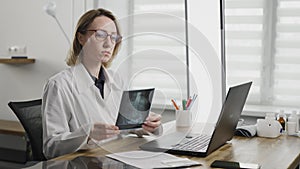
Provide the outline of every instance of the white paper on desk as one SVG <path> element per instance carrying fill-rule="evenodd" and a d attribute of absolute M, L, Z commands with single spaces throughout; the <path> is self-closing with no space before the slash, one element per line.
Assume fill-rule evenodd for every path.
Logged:
<path fill-rule="evenodd" d="M 186 158 L 180 158 L 166 153 L 158 152 L 138 151 L 128 151 L 130 152 L 125 152 L 117 153 L 106 155 L 106 156 L 122 162 L 138 168 L 163 168 L 182 167 L 189 166 L 200 165 L 200 163 L 195 161 L 190 160 Z"/>

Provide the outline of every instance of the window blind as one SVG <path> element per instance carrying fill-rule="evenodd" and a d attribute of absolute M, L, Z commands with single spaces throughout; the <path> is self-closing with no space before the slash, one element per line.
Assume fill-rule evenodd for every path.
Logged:
<path fill-rule="evenodd" d="M 226 83 L 228 87 L 233 85 L 247 81 L 253 81 L 250 94 L 247 100 L 247 104 L 260 104 L 262 92 L 261 93 L 262 85 L 262 64 L 263 44 L 262 44 L 264 32 L 263 28 L 264 22 L 264 5 L 263 0 L 225 0 L 225 35 L 226 68 L 227 76 Z"/>
<path fill-rule="evenodd" d="M 278 0 L 277 7 L 277 12 L 276 35 L 275 43 L 274 50 L 275 50 L 274 57 L 274 89 L 273 104 L 276 105 L 283 106 L 300 107 L 300 0 Z"/>
<path fill-rule="evenodd" d="M 133 4 L 133 13 L 135 14 L 132 18 L 133 26 L 132 31 L 132 41 L 133 45 L 132 52 L 130 70 L 131 77 L 130 82 L 130 88 L 140 88 L 155 87 L 155 93 L 153 101 L 153 107 L 158 108 L 167 108 L 171 106 L 171 99 L 181 100 L 182 98 L 186 98 L 187 89 L 186 86 L 186 74 L 185 37 L 184 6 L 184 0 L 136 0 Z"/>
<path fill-rule="evenodd" d="M 255 107 L 257 111 L 260 111 L 269 109 L 277 111 L 280 109 L 298 109 L 300 106 L 300 1 L 294 0 L 225 0 L 226 59 L 227 61 L 227 84 L 228 86 L 245 81 L 254 81 L 253 85 L 246 103 L 246 110 Z"/>

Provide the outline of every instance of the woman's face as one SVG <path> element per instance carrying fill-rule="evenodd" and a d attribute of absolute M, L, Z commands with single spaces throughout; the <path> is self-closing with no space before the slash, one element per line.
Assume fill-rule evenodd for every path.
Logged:
<path fill-rule="evenodd" d="M 87 33 L 84 35 L 79 33 L 78 35 L 78 39 L 80 43 L 83 47 L 82 49 L 83 51 L 83 61 L 100 63 L 98 62 L 104 63 L 108 62 L 111 58 L 116 44 L 116 40 L 118 36 L 116 26 L 114 22 L 109 18 L 105 16 L 98 16 L 100 17 L 96 17 L 89 27 L 88 26 Z"/>

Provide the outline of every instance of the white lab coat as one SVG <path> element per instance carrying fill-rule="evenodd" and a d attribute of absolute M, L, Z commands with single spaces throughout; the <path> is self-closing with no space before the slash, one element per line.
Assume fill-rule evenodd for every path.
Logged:
<path fill-rule="evenodd" d="M 106 79 L 104 86 L 104 101 L 102 98 L 99 91 L 87 70 L 80 62 L 79 64 L 65 70 L 57 74 L 50 78 L 44 88 L 42 108 L 43 130 L 43 148 L 46 158 L 51 158 L 76 151 L 80 149 L 88 148 L 87 142 L 88 136 L 93 126 L 93 122 L 100 122 L 110 124 L 115 124 L 121 99 L 122 92 L 124 88 L 124 83 L 118 75 L 104 68 L 104 72 Z"/>

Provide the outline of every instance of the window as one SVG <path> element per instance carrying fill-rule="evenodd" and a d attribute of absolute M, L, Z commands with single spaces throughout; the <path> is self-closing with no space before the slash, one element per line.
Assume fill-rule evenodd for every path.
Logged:
<path fill-rule="evenodd" d="M 253 81 L 253 85 L 250 92 L 245 108 L 246 112 L 268 112 L 266 111 L 277 112 L 282 108 L 289 111 L 300 108 L 300 1 L 294 0 L 225 0 L 225 28 L 227 72 L 227 86 L 229 86 L 246 81 Z"/>
<path fill-rule="evenodd" d="M 132 17 L 133 29 L 131 39 L 133 44 L 130 66 L 130 87 L 135 89 L 140 88 L 155 87 L 155 91 L 153 107 L 163 109 L 171 105 L 170 99 L 174 98 L 175 99 L 180 100 L 187 97 L 186 72 L 185 32 L 184 0 L 136 0 L 132 3 L 134 16 Z"/>

